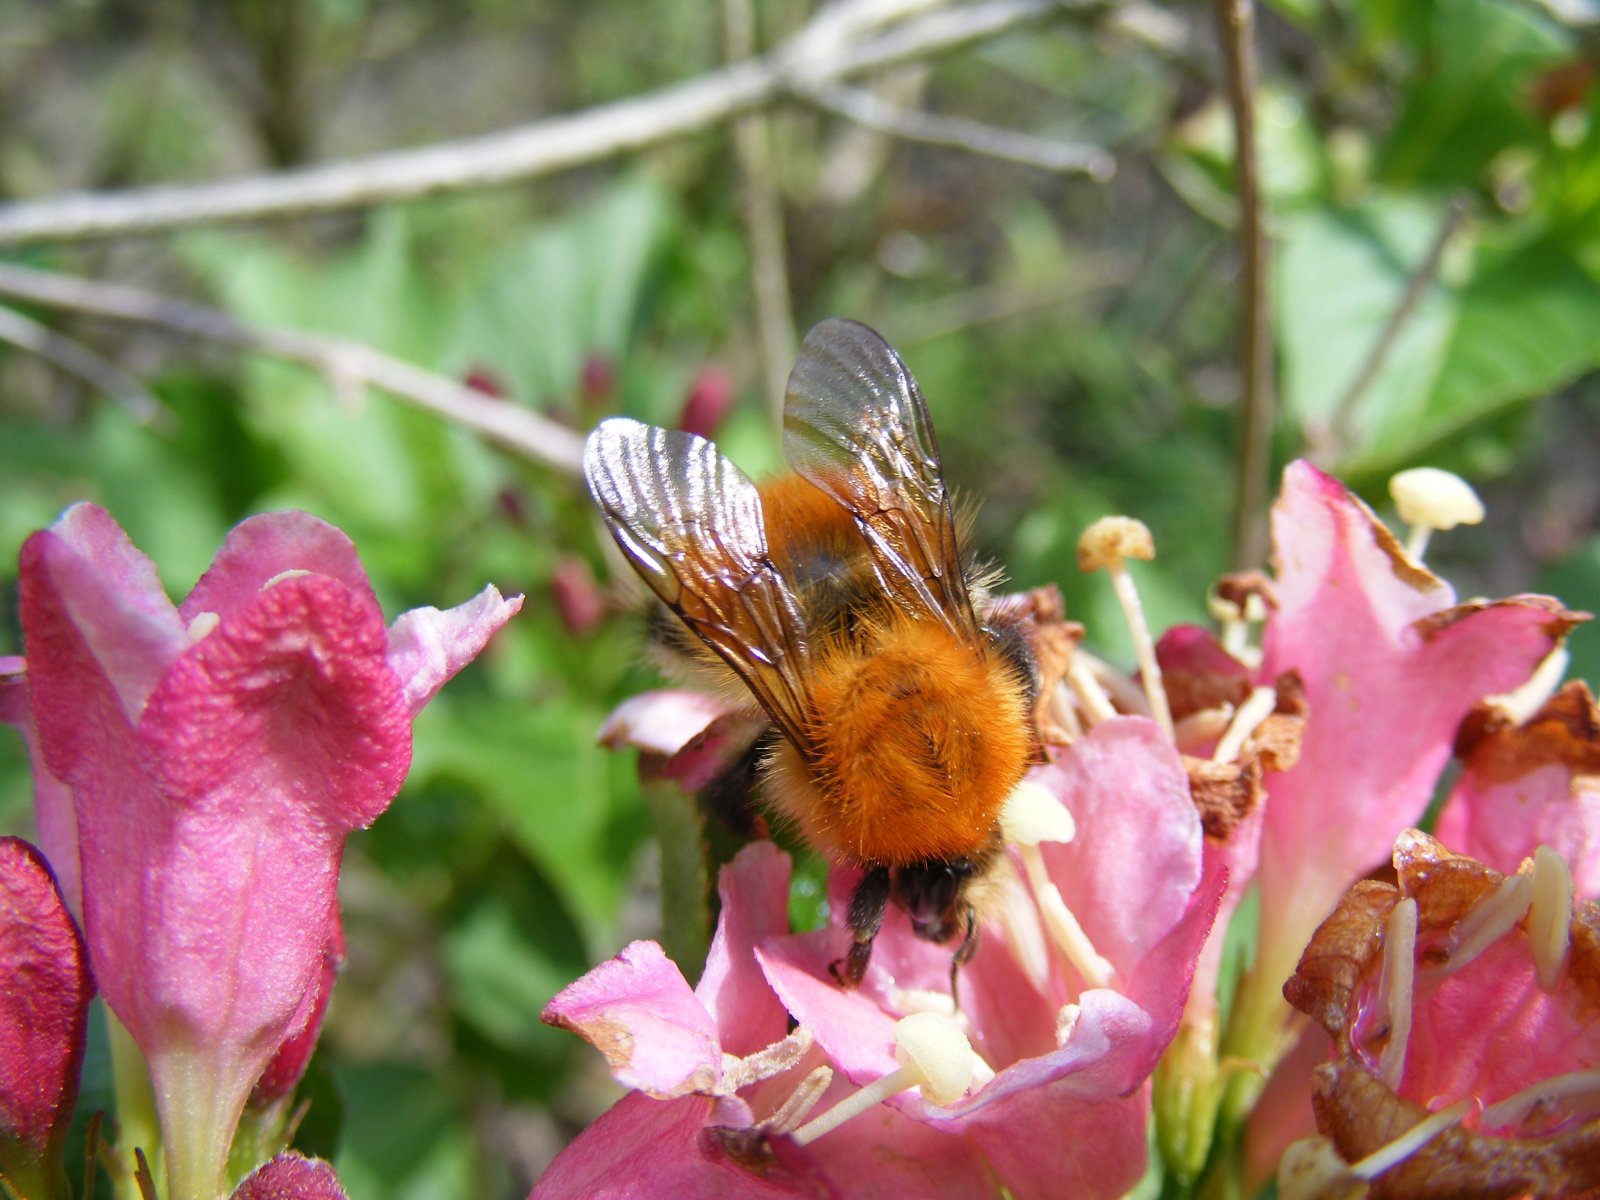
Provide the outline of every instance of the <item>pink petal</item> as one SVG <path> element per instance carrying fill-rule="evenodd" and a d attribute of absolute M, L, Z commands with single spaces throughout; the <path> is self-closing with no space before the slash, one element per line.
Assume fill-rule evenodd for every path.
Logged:
<path fill-rule="evenodd" d="M 1074 817 L 1078 834 L 1070 844 L 1048 843 L 1041 847 L 1053 880 L 1097 950 L 1125 975 L 1178 922 L 1189 906 L 1201 874 L 1202 832 L 1181 758 L 1153 721 L 1139 717 L 1118 717 L 1100 723 L 1053 764 L 1037 770 L 1032 777 L 1061 798 Z"/>
<path fill-rule="evenodd" d="M 319 1159 L 310 1159 L 293 1152 L 283 1152 L 259 1167 L 241 1182 L 231 1195 L 230 1200 L 346 1200 L 346 1195 L 331 1164 Z"/>
<path fill-rule="evenodd" d="M 719 872 L 720 916 L 701 979 L 694 992 L 713 1019 L 724 1052 L 744 1057 L 785 1037 L 788 1015 L 770 988 L 755 957 L 755 947 L 766 939 L 787 933 L 790 859 L 770 842 L 760 841 L 745 847 Z"/>
<path fill-rule="evenodd" d="M 730 1159 L 704 1131 L 712 1111 L 712 1102 L 691 1094 L 670 1100 L 655 1100 L 635 1091 L 621 1100 L 561 1152 L 533 1187 L 529 1200 L 731 1200 L 766 1200 L 773 1197 L 828 1196 L 786 1174 L 773 1173 L 764 1178 Z"/>
<path fill-rule="evenodd" d="M 0 977 L 7 981 L 0 989 L 0 1143 L 16 1140 L 30 1159 L 38 1159 L 63 1136 L 75 1102 L 84 1047 L 86 1010 L 93 991 L 82 940 L 62 901 L 43 857 L 20 838 L 0 838 Z"/>
<path fill-rule="evenodd" d="M 828 976 L 828 964 L 842 956 L 849 938 L 841 929 L 830 929 L 807 934 L 774 938 L 756 948 L 756 956 L 766 978 L 788 1012 L 814 1035 L 830 1060 L 859 1086 L 896 1069 L 892 1036 L 896 1018 L 883 1010 L 866 989 L 843 990 Z"/>
<path fill-rule="evenodd" d="M 1542 844 L 1551 847 L 1569 864 L 1577 896 L 1588 900 L 1600 894 L 1600 763 L 1600 715 L 1584 683 L 1571 682 L 1525 723 L 1506 727 L 1501 719 L 1475 730 L 1477 713 L 1470 717 L 1456 737 L 1456 753 L 1463 761 L 1463 770 L 1439 816 L 1434 835 L 1453 851 L 1469 856 L 1502 873 L 1511 873 Z"/>
<path fill-rule="evenodd" d="M 345 945 L 337 907 L 334 911 L 330 937 L 323 950 L 321 963 L 290 1023 L 290 1033 L 280 1045 L 252 1090 L 250 1104 L 265 1106 L 291 1093 L 302 1077 L 316 1046 L 334 983 L 345 956 Z"/>
<path fill-rule="evenodd" d="M 180 606 L 179 612 L 186 624 L 203 612 L 212 612 L 225 619 L 249 603 L 268 581 L 291 569 L 329 577 L 376 603 L 370 584 L 349 537 L 333 525 L 302 511 L 280 511 L 249 517 L 231 529 L 215 559 Z"/>
<path fill-rule="evenodd" d="M 1542 599 L 1514 600 L 1459 614 L 1441 627 L 1415 625 L 1447 608 L 1454 600 L 1449 586 L 1403 561 L 1396 545 L 1371 514 L 1336 481 L 1302 462 L 1290 465 L 1273 516 L 1278 604 L 1266 624 L 1261 679 L 1296 669 L 1304 682 L 1309 714 L 1298 763 L 1291 771 L 1267 777 L 1268 799 L 1261 855 L 1263 958 L 1287 974 L 1315 926 L 1327 915 L 1349 881 L 1385 859 L 1397 833 L 1422 815 L 1461 718 L 1483 695 L 1508 691 L 1524 681 L 1555 644 L 1564 622 Z"/>
<path fill-rule="evenodd" d="M 722 1076 L 722 1051 L 715 1022 L 674 965 L 655 942 L 635 941 L 613 959 L 597 967 L 552 998 L 540 1016 L 545 1023 L 578 1033 L 604 1053 L 618 1082 L 664 1099 L 712 1089 Z"/>
<path fill-rule="evenodd" d="M 633 747 L 649 753 L 669 757 L 683 750 L 718 718 L 735 710 L 725 702 L 707 693 L 684 689 L 659 689 L 638 694 L 624 701 L 606 719 L 597 736 L 599 743 L 613 749 Z"/>
<path fill-rule="evenodd" d="M 77 669 L 66 664 L 65 654 L 85 660 L 85 667 L 102 676 L 128 722 L 137 719 L 161 675 L 189 644 L 183 623 L 161 588 L 152 563 L 142 555 L 105 511 L 93 505 L 80 504 L 68 509 L 51 528 L 30 535 L 19 554 L 19 605 L 31 675 L 37 685 L 32 701 L 49 767 L 61 779 L 70 774 L 69 762 L 82 752 L 74 733 L 82 728 L 74 713 L 40 711 L 58 703 L 59 688 L 46 685 L 61 672 Z"/>
<path fill-rule="evenodd" d="M 402 683 L 409 712 L 414 717 L 443 685 L 477 655 L 496 631 L 521 609 L 523 598 L 519 595 L 505 600 L 492 584 L 471 600 L 445 611 L 427 607 L 410 610 L 398 617 L 389 633 L 388 664 Z"/>
<path fill-rule="evenodd" d="M 1013 1200 L 1055 1200 L 1059 1197 L 1110 1198 L 1125 1196 L 1144 1173 L 1147 1156 L 1146 1123 L 1150 1102 L 1147 1088 L 1127 1097 L 1084 1097 L 1074 1093 L 1068 1081 L 1040 1092 L 1018 1095 L 984 1113 L 984 1119 L 966 1124 L 967 1133 L 984 1151 Z"/>
<path fill-rule="evenodd" d="M 79 874 L 77 829 L 70 789 L 51 774 L 45 763 L 29 701 L 24 659 L 17 657 L 0 657 L 0 723 L 10 724 L 18 730 L 28 751 L 32 777 L 36 840 L 53 871 L 69 912 L 81 915 L 81 888 Z"/>

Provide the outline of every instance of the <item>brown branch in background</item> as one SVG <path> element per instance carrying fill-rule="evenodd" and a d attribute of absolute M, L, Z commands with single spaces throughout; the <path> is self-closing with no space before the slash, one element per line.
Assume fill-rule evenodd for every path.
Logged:
<path fill-rule="evenodd" d="M 32 354 L 121 403 L 139 424 L 164 426 L 170 423 L 170 415 L 161 403 L 132 375 L 82 344 L 7 307 L 0 306 L 0 340 Z"/>
<path fill-rule="evenodd" d="M 900 138 L 969 152 L 1020 165 L 1058 173 L 1083 173 L 1098 183 L 1109 181 L 1115 173 L 1115 159 L 1107 150 L 1097 145 L 1044 138 L 995 127 L 974 120 L 902 109 L 867 91 L 842 85 L 822 85 L 802 93 L 802 98 L 866 128 Z"/>
<path fill-rule="evenodd" d="M 750 258 L 765 405 L 781 423 L 788 372 L 796 354 L 796 335 L 790 292 L 782 201 L 773 156 L 769 118 L 763 111 L 742 116 L 735 124 L 735 145 L 744 178 L 743 213 Z M 733 62 L 754 57 L 756 47 L 755 13 L 752 0 L 724 0 L 724 16 L 728 56 Z"/>
<path fill-rule="evenodd" d="M 1355 436 L 1355 416 L 1361 401 L 1384 366 L 1401 332 L 1414 314 L 1437 275 L 1444 253 L 1464 222 L 1468 209 L 1465 199 L 1459 197 L 1450 202 L 1428 249 L 1409 277 L 1399 301 L 1389 315 L 1352 381 L 1337 403 L 1330 421 L 1325 442 L 1313 457 L 1322 465 L 1332 464 L 1349 450 Z"/>
<path fill-rule="evenodd" d="M 575 476 L 581 467 L 582 438 L 575 432 L 513 402 L 495 398 L 352 341 L 291 330 L 245 325 L 222 311 L 133 288 L 7 264 L 0 264 L 0 294 L 42 305 L 211 341 L 305 365 L 323 373 L 341 396 L 370 385 L 467 428 L 535 462 Z"/>
<path fill-rule="evenodd" d="M 1233 538 L 1235 567 L 1244 570 L 1264 564 L 1267 554 L 1267 504 L 1274 409 L 1270 317 L 1267 288 L 1267 248 L 1254 123 L 1254 92 L 1256 84 L 1253 0 L 1214 0 L 1224 56 L 1226 83 L 1235 134 L 1235 176 L 1239 213 L 1241 321 L 1240 358 L 1242 388 L 1237 455 Z"/>
<path fill-rule="evenodd" d="M 1059 0 L 994 0 L 953 6 L 874 0 L 846 0 L 823 7 L 802 29 L 770 53 L 649 93 L 493 134 L 304 169 L 190 186 L 168 186 L 103 194 L 78 193 L 0 206 L 0 246 L 149 234 L 218 223 L 322 213 L 522 181 L 637 151 L 704 129 L 830 81 L 945 53 L 1065 11 Z M 885 25 L 921 8 L 928 11 Z"/>

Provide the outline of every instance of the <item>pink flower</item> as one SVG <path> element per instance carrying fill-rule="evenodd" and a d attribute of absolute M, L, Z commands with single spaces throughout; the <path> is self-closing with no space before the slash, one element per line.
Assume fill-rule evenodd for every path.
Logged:
<path fill-rule="evenodd" d="M 1277 606 L 1266 618 L 1260 679 L 1268 682 L 1292 670 L 1302 679 L 1309 714 L 1297 765 L 1268 778 L 1258 877 L 1262 912 L 1256 965 L 1241 994 L 1242 1016 L 1236 1019 L 1233 1051 L 1250 1060 L 1269 1063 L 1278 1054 L 1284 1011 L 1278 991 L 1308 939 L 1350 882 L 1383 860 L 1397 833 L 1422 816 L 1460 721 L 1481 697 L 1514 689 L 1550 653 L 1576 618 L 1545 596 L 1456 605 L 1451 587 L 1412 561 L 1370 511 L 1333 479 L 1302 462 L 1289 466 L 1273 515 Z"/>
<path fill-rule="evenodd" d="M 521 605 L 490 589 L 455 610 L 412 609 L 387 630 L 353 547 L 340 531 L 304 513 L 252 517 L 233 530 L 212 565 L 180 607 L 167 601 L 151 564 L 102 509 L 80 504 L 24 544 L 20 564 L 20 604 L 30 707 L 48 773 L 72 790 L 85 938 L 100 991 L 145 1054 L 160 1111 L 171 1196 L 213 1198 L 242 1105 L 275 1052 L 311 1015 L 305 999 L 320 971 L 335 919 L 335 888 L 344 836 L 378 817 L 398 788 L 410 759 L 410 719 Z"/>
<path fill-rule="evenodd" d="M 1014 1196 L 1119 1195 L 1140 1177 L 1146 1156 L 1147 1078 L 1177 1025 L 1196 954 L 1209 928 L 1223 880 L 1202 875 L 1199 823 L 1179 756 L 1147 719 L 1114 717 L 1081 738 L 1061 762 L 1036 772 L 1035 783 L 1077 820 L 1077 839 L 1024 851 L 999 882 L 998 920 L 985 923 L 978 952 L 960 973 L 960 1021 L 984 1061 L 969 1095 L 944 1107 L 906 1094 L 801 1146 L 788 1138 L 799 1122 L 784 1106 L 818 1067 L 834 1073 L 815 1111 L 896 1070 L 894 1036 L 898 1019 L 930 1007 L 949 1011 L 950 950 L 916 939 L 903 912 L 890 911 L 861 989 L 841 991 L 827 971 L 850 941 L 844 925 L 794 937 L 785 934 L 786 869 L 770 845 L 748 847 L 724 875 L 722 918 L 701 984 L 694 992 L 653 944 L 638 942 L 551 1001 L 544 1019 L 577 1030 L 606 1052 L 616 1078 L 637 1089 L 558 1157 L 535 1196 L 725 1195 L 994 1196 L 1001 1184 Z M 1081 927 L 1070 951 L 1061 944 L 1061 913 Z M 852 883 L 837 871 L 832 890 L 842 900 Z M 791 1015 L 799 1027 L 784 1039 Z"/>
<path fill-rule="evenodd" d="M 75 1102 L 84 1047 L 86 1009 L 93 992 L 80 934 L 66 910 L 47 865 L 35 849 L 18 838 L 0 838 L 0 977 L 6 981 L 0 992 L 0 1174 L 20 1196 L 68 1195 L 61 1160 L 62 1144 Z"/>
<path fill-rule="evenodd" d="M 1464 724 L 1455 745 L 1464 768 L 1440 814 L 1435 833 L 1441 843 L 1502 873 L 1511 873 L 1541 845 L 1549 846 L 1569 864 L 1578 896 L 1589 899 L 1600 897 L 1600 713 L 1586 685 L 1575 681 L 1562 688 L 1541 709 L 1519 725 L 1498 704 L 1482 704 Z"/>
<path fill-rule="evenodd" d="M 1284 994 L 1333 1038 L 1334 1057 L 1314 1071 L 1317 1125 L 1347 1164 L 1361 1163 L 1376 1196 L 1590 1195 L 1600 1184 L 1600 1030 L 1593 1018 L 1600 996 L 1600 908 L 1588 903 L 1573 912 L 1570 876 L 1557 856 L 1543 850 L 1511 879 L 1450 851 L 1425 835 L 1410 830 L 1394 846 L 1397 884 L 1359 881 L 1315 934 Z"/>

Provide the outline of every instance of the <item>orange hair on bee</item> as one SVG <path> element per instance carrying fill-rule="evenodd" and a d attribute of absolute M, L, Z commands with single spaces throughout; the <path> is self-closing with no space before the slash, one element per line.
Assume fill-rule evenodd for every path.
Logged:
<path fill-rule="evenodd" d="M 772 800 L 815 844 L 851 860 L 872 865 L 905 866 L 972 855 L 991 841 L 1001 805 L 1026 768 L 1030 752 L 1023 693 L 1011 665 L 986 646 L 959 638 L 938 622 L 895 617 L 859 642 L 819 656 L 812 697 L 816 757 L 807 767 L 786 746 L 777 748 Z"/>

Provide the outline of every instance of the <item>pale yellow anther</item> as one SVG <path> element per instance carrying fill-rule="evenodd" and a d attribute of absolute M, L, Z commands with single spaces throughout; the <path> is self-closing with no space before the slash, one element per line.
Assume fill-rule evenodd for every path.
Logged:
<path fill-rule="evenodd" d="M 262 586 L 263 592 L 282 582 L 310 575 L 310 571 L 303 569 L 287 569 L 268 579 Z"/>
<path fill-rule="evenodd" d="M 1400 472 L 1391 478 L 1389 488 L 1398 516 L 1409 528 L 1406 550 L 1414 560 L 1421 561 L 1431 531 L 1449 530 L 1459 525 L 1480 523 L 1485 517 L 1484 506 L 1472 487 L 1461 477 L 1437 468 L 1419 467 Z"/>
<path fill-rule="evenodd" d="M 1330 1140 L 1324 1136 L 1318 1135 L 1296 1141 L 1287 1147 L 1280 1158 L 1277 1177 L 1277 1193 L 1281 1200 L 1353 1200 L 1366 1194 L 1367 1184 L 1351 1174 L 1349 1166 L 1340 1156 Z"/>
<path fill-rule="evenodd" d="M 1415 899 L 1407 897 L 1397 902 L 1386 924 L 1382 972 L 1379 984 L 1379 995 L 1384 1005 L 1390 1034 L 1379 1060 L 1377 1075 L 1392 1089 L 1398 1090 L 1403 1075 L 1412 1022 L 1418 907 Z"/>
<path fill-rule="evenodd" d="M 1075 837 L 1075 823 L 1070 812 L 1052 792 L 1032 780 L 1023 780 L 1011 792 L 1004 803 L 1000 815 L 1000 826 L 1003 840 L 1017 845 L 1036 846 L 1043 842 L 1069 843 Z"/>
<path fill-rule="evenodd" d="M 1174 735 L 1173 723 L 1150 631 L 1134 584 L 1126 569 L 1125 559 L 1151 560 L 1156 555 L 1149 528 L 1136 519 L 1124 516 L 1107 516 L 1091 524 L 1080 537 L 1077 548 L 1078 566 L 1087 573 L 1104 567 L 1110 576 L 1115 594 L 1127 621 L 1151 715 L 1170 740 Z"/>
<path fill-rule="evenodd" d="M 1569 953 L 1574 886 L 1570 871 L 1564 860 L 1548 846 L 1540 845 L 1533 855 L 1533 896 L 1527 919 L 1527 928 L 1537 981 L 1542 990 L 1548 993 L 1554 991 L 1565 968 Z"/>
<path fill-rule="evenodd" d="M 895 1059 L 900 1068 L 878 1079 L 795 1131 L 792 1136 L 796 1144 L 805 1145 L 898 1092 L 917 1087 L 925 1099 L 937 1105 L 948 1105 L 960 1098 L 970 1085 L 979 1061 L 967 1038 L 952 1017 L 927 1011 L 902 1018 L 894 1029 Z"/>
<path fill-rule="evenodd" d="M 1155 557 L 1153 538 L 1148 527 L 1136 518 L 1118 515 L 1102 517 L 1090 525 L 1080 536 L 1077 546 L 1078 565 L 1082 571 L 1090 572 L 1119 563 L 1127 557 L 1147 561 Z"/>
<path fill-rule="evenodd" d="M 208 611 L 202 611 L 194 616 L 189 623 L 187 629 L 187 635 L 190 643 L 197 643 L 201 641 L 217 628 L 220 624 L 220 616 L 216 612 Z"/>
<path fill-rule="evenodd" d="M 1452 928 L 1446 943 L 1449 954 L 1447 961 L 1425 968 L 1423 973 L 1430 982 L 1437 982 L 1463 969 L 1524 919 L 1532 902 L 1533 886 L 1531 878 L 1524 873 L 1506 877 L 1494 891 L 1480 898 Z"/>

